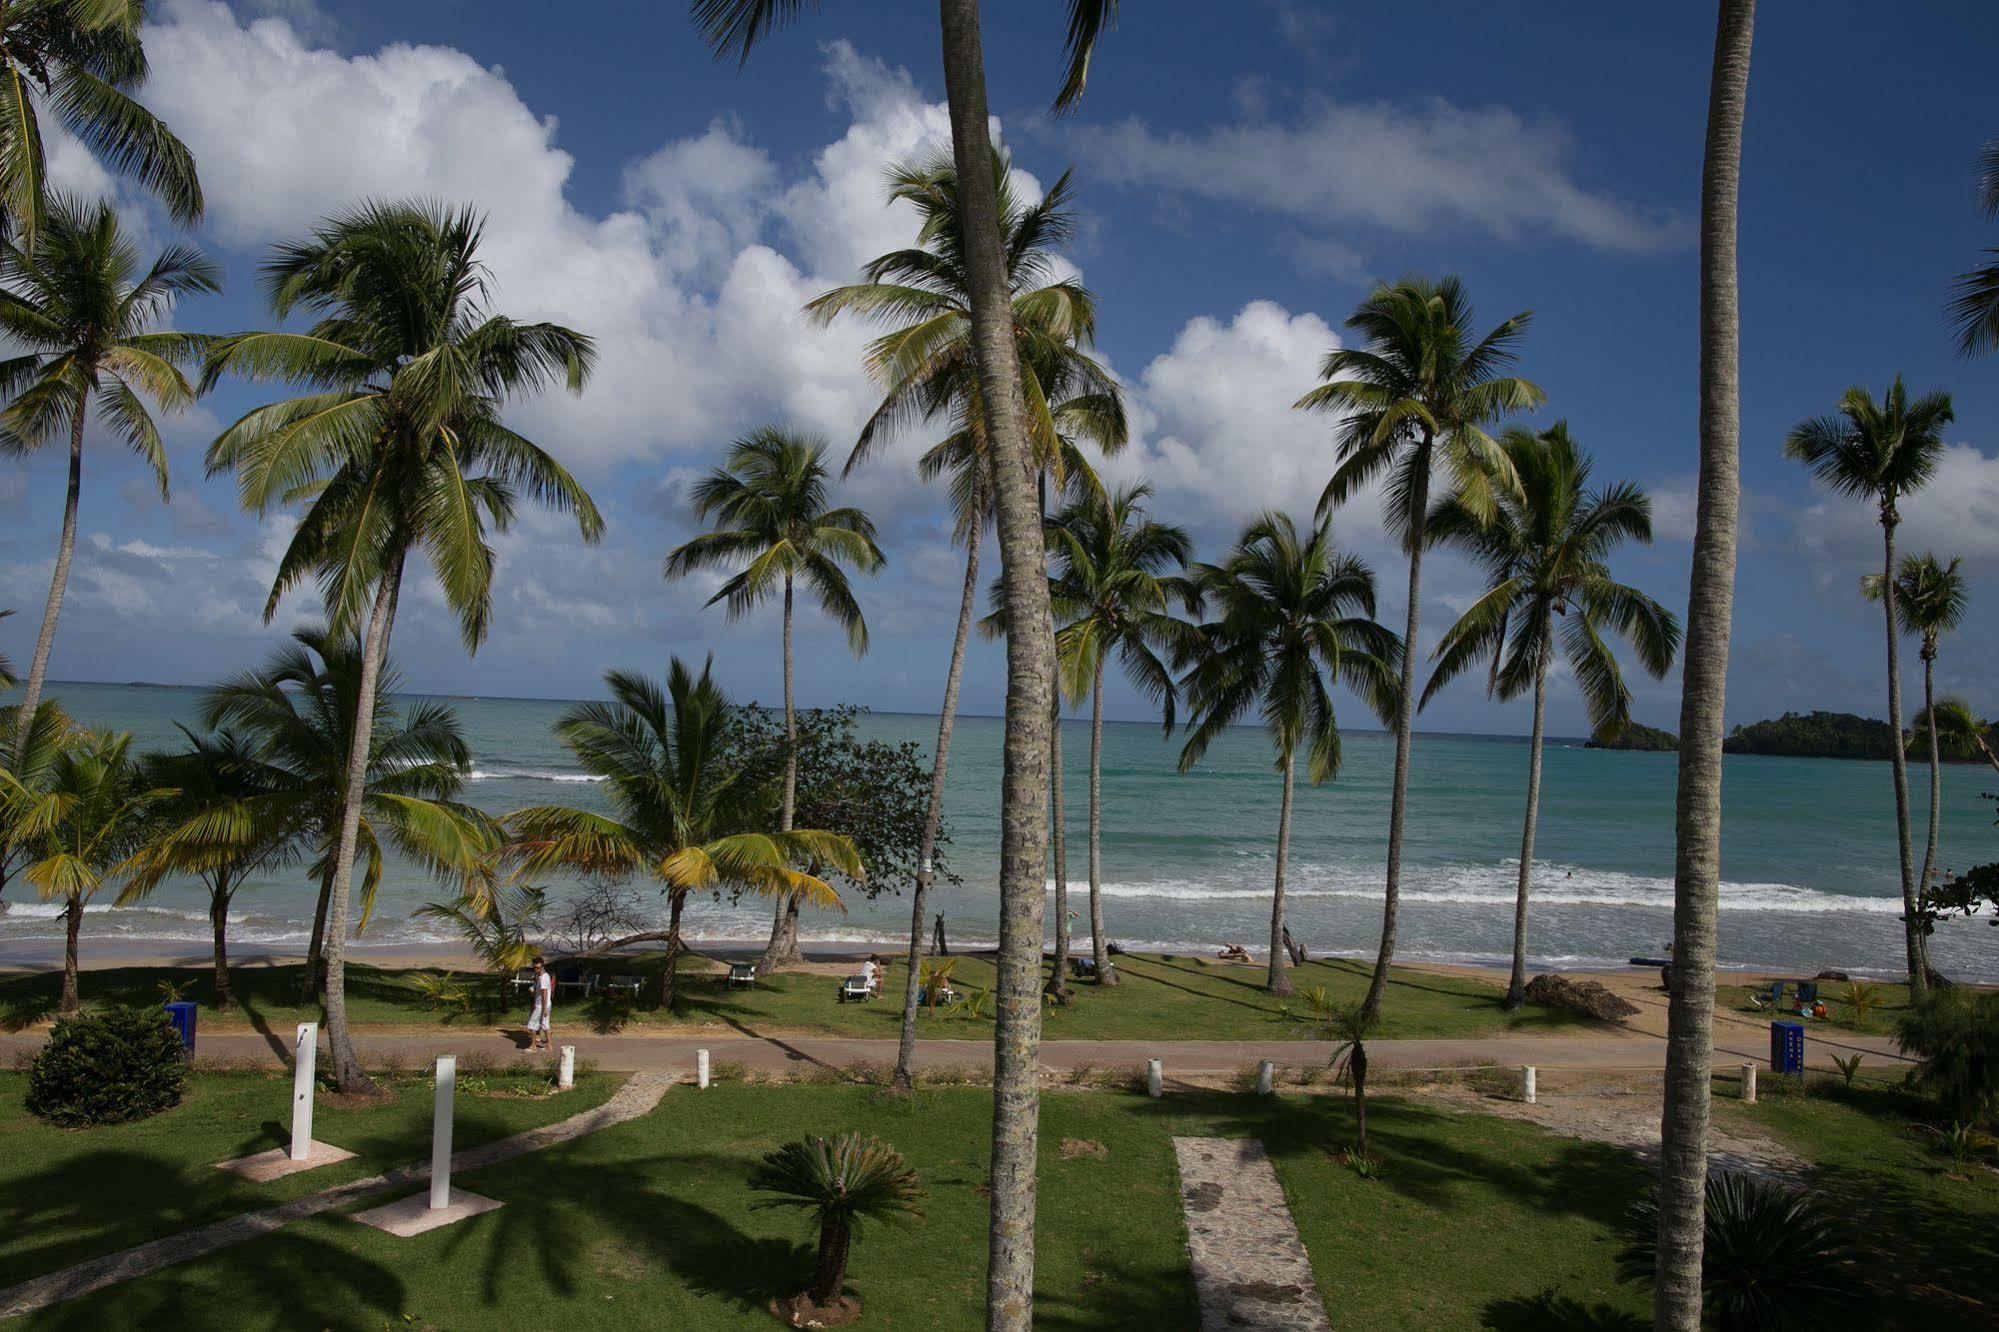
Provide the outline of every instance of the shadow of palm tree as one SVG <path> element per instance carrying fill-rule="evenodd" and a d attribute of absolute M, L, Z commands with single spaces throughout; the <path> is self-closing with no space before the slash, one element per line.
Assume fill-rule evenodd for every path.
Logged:
<path fill-rule="evenodd" d="M 1647 1320 L 1602 1303 L 1591 1305 L 1545 1290 L 1538 1294 L 1493 1301 L 1482 1309 L 1481 1326 L 1499 1332 L 1642 1332 L 1651 1325 Z"/>

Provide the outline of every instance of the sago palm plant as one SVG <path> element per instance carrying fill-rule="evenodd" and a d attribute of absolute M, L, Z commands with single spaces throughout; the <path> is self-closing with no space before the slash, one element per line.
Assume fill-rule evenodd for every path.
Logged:
<path fill-rule="evenodd" d="M 924 1194 L 917 1174 L 893 1147 L 871 1136 L 848 1132 L 835 1138 L 811 1137 L 788 1143 L 765 1156 L 749 1182 L 751 1190 L 771 1196 L 752 1202 L 758 1208 L 793 1207 L 805 1210 L 817 1225 L 819 1236 L 812 1280 L 805 1293 L 814 1305 L 824 1308 L 840 1300 L 853 1239 L 868 1225 L 918 1216 Z"/>

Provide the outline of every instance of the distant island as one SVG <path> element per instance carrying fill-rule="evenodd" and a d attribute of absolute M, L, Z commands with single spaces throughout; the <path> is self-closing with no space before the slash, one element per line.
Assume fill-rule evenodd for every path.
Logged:
<path fill-rule="evenodd" d="M 1679 746 L 1678 737 L 1672 732 L 1631 722 L 1618 734 L 1611 736 L 1600 733 L 1586 741 L 1585 748 L 1677 753 Z"/>
<path fill-rule="evenodd" d="M 1735 728 L 1724 740 L 1725 753 L 1801 757 L 1885 760 L 1893 756 L 1896 735 L 1888 723 L 1851 714 L 1823 711 L 1785 714 L 1781 717 Z"/>

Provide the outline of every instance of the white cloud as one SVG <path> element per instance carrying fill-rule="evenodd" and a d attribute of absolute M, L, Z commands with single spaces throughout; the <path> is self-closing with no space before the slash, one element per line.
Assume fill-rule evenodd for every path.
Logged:
<path fill-rule="evenodd" d="M 1571 135 L 1557 123 L 1527 120 L 1505 107 L 1465 108 L 1435 98 L 1417 112 L 1377 104 L 1323 102 L 1293 126 L 1256 122 L 1216 127 L 1198 134 L 1160 133 L 1136 118 L 1112 126 L 1076 128 L 1063 137 L 1097 178 L 1129 185 L 1155 186 L 1283 215 L 1312 226 L 1360 223 L 1407 235 L 1481 231 L 1512 243 L 1552 236 L 1612 251 L 1650 252 L 1683 245 L 1692 234 L 1683 219 L 1579 185 L 1570 172 Z"/>
<path fill-rule="evenodd" d="M 1973 567 L 1999 568 L 1999 457 L 1988 456 L 1971 444 L 1956 444 L 1943 449 L 1935 477 L 1920 491 L 1898 501 L 1902 520 L 1896 540 L 1901 551 L 1935 550 L 1941 557 L 1962 556 Z M 1881 536 L 1877 511 L 1870 503 L 1828 499 L 1809 507 L 1798 517 L 1798 536 L 1808 549 L 1871 571 L 1880 562 Z"/>

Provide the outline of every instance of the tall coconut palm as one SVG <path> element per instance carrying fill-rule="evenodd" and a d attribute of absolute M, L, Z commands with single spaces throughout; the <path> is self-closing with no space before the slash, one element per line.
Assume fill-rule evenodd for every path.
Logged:
<path fill-rule="evenodd" d="M 86 421 L 92 406 L 113 434 L 153 469 L 163 500 L 169 489 L 166 451 L 146 401 L 175 412 L 192 402 L 194 390 L 179 368 L 199 355 L 200 336 L 161 328 L 181 295 L 219 290 L 219 271 L 191 246 L 171 245 L 146 266 L 110 204 L 56 195 L 33 238 L 0 244 L 0 333 L 22 350 L 0 363 L 0 394 L 12 399 L 0 416 L 0 453 L 24 454 L 66 433 L 69 451 L 68 484 L 54 571 L 21 705 L 21 719 L 33 717 L 40 700 L 75 547 Z M 28 737 L 18 724 L 12 746 L 17 759 Z M 5 102 L 5 75 L 0 71 L 0 102 Z"/>
<path fill-rule="evenodd" d="M 1806 420 L 1792 429 L 1785 441 L 1785 454 L 1809 466 L 1822 484 L 1841 495 L 1871 500 L 1876 506 L 1883 535 L 1884 558 L 1880 597 L 1885 614 L 1889 721 L 1898 742 L 1890 749 L 1901 888 L 1905 909 L 1905 942 L 1912 994 L 1919 997 L 1927 990 L 1912 852 L 1906 762 L 1903 745 L 1895 539 L 1900 499 L 1920 489 L 1933 476 L 1944 446 L 1942 430 L 1955 418 L 1948 395 L 1936 391 L 1911 401 L 1899 376 L 1878 405 L 1866 389 L 1855 385 L 1842 396 L 1837 414 Z"/>
<path fill-rule="evenodd" d="M 675 549 L 665 560 L 664 573 L 669 580 L 718 566 L 737 570 L 706 604 L 724 603 L 731 618 L 743 616 L 781 593 L 783 697 L 787 754 L 779 819 L 779 831 L 790 831 L 795 814 L 797 769 L 792 637 L 795 588 L 798 583 L 843 630 L 857 659 L 867 651 L 867 628 L 846 571 L 847 566 L 872 574 L 885 564 L 872 520 L 858 508 L 828 506 L 829 479 L 823 442 L 773 427 L 761 427 L 736 442 L 725 464 L 692 487 L 691 502 L 698 517 L 718 525 Z M 800 898 L 788 895 L 777 902 L 772 933 L 763 957 L 766 969 L 801 961 L 797 938 Z"/>
<path fill-rule="evenodd" d="M 1053 639 L 1028 411 L 1011 324 L 1009 289 L 998 196 L 985 171 L 992 153 L 979 0 L 939 0 L 942 61 L 955 168 L 963 185 L 963 230 L 972 345 L 989 436 L 994 505 L 1009 620 L 1016 629 L 1007 639 L 1008 679 L 1001 803 L 1000 925 L 987 1297 L 987 1325 L 1010 1332 L 1032 1326 L 1040 1022 L 1049 737 L 1055 700 Z M 800 0 L 691 0 L 692 15 L 718 53 L 737 53 L 745 62 L 755 43 L 806 8 Z M 1066 70 L 1056 109 L 1072 107 L 1081 97 L 1097 40 L 1115 21 L 1117 0 L 1067 0 Z"/>
<path fill-rule="evenodd" d="M 150 7 L 148 0 L 13 0 L 0 11 L 0 230 L 11 229 L 31 247 L 44 218 L 49 187 L 41 119 L 45 111 L 114 170 L 129 176 L 160 200 L 176 223 L 190 226 L 203 216 L 203 197 L 192 155 L 171 131 L 131 95 L 145 84 L 149 71 L 140 33 Z"/>
<path fill-rule="evenodd" d="M 0 803 L 5 805 L 9 841 L 25 853 L 23 876 L 46 901 L 61 901 L 65 926 L 64 971 L 58 1013 L 68 1016 L 78 1011 L 78 943 L 84 906 L 120 869 L 142 835 L 145 808 L 165 794 L 147 787 L 140 767 L 130 755 L 130 734 L 76 730 L 54 761 L 45 785 L 29 786 L 7 770 L 0 770 Z"/>
<path fill-rule="evenodd" d="M 1743 126 L 1756 0 L 1719 0 L 1705 139 L 1700 228 L 1699 475 L 1682 676 L 1682 703 L 1676 797 L 1676 854 L 1673 964 L 1670 974 L 1667 1059 L 1662 1113 L 1658 1240 L 1654 1293 L 1654 1325 L 1658 1332 L 1698 1332 L 1702 1318 L 1703 1199 L 1707 1180 L 1723 729 L 1739 517 L 1740 331 L 1737 262 L 1737 211 Z"/>
<path fill-rule="evenodd" d="M 868 348 L 867 366 L 885 394 L 847 458 L 848 472 L 872 455 L 889 434 L 919 419 L 949 418 L 955 429 L 918 462 L 926 480 L 950 476 L 956 534 L 967 546 L 967 570 L 933 764 L 932 800 L 921 859 L 929 859 L 941 808 L 956 698 L 976 597 L 979 540 L 992 515 L 988 433 L 970 335 L 970 298 L 962 219 L 963 198 L 949 154 L 890 167 L 888 202 L 908 204 L 920 219 L 916 245 L 875 258 L 864 270 L 865 281 L 828 292 L 806 307 L 822 323 L 849 314 L 890 328 Z M 1074 234 L 1067 173 L 1036 203 L 1023 199 L 1005 154 L 993 152 L 992 164 L 1012 312 L 1034 453 L 1042 469 L 1036 496 L 1045 511 L 1047 483 L 1095 485 L 1095 477 L 1075 442 L 1087 439 L 1108 455 L 1122 448 L 1128 435 L 1122 393 L 1115 377 L 1086 353 L 1096 326 L 1095 298 L 1081 283 L 1055 276 L 1056 250 Z M 1056 953 L 1049 991 L 1062 995 L 1068 948 L 1059 707 L 1050 729 L 1050 805 L 1056 891 Z M 914 1052 L 917 1000 L 930 878 L 921 873 L 912 904 L 912 928 L 896 1086 L 907 1090 Z"/>
<path fill-rule="evenodd" d="M 362 646 L 356 637 L 333 638 L 322 628 L 301 628 L 261 666 L 219 683 L 202 699 L 200 721 L 213 730 L 238 734 L 252 743 L 262 789 L 257 805 L 288 828 L 295 854 L 308 858 L 308 875 L 319 886 L 304 977 L 307 998 L 323 993 L 328 916 L 334 885 L 334 863 L 345 805 L 344 789 L 361 682 Z M 451 707 L 426 700 L 396 706 L 402 676 L 388 657 L 377 677 L 357 844 L 362 870 L 355 933 L 366 929 L 384 868 L 385 847 L 474 895 L 488 888 L 489 857 L 498 844 L 497 827 L 486 814 L 456 799 L 470 770 L 470 751 Z M 187 872 L 168 858 L 167 871 Z M 256 821 L 245 821 L 244 832 L 255 833 Z"/>
<path fill-rule="evenodd" d="M 1947 312 L 1958 336 L 1959 353 L 1968 356 L 1988 353 L 1999 347 L 1999 246 L 1986 251 L 1988 261 L 1956 279 Z M 1999 136 L 1982 145 L 1978 159 L 1977 207 L 1987 219 L 1999 219 Z"/>
<path fill-rule="evenodd" d="M 825 864 L 856 880 L 865 876 L 850 838 L 818 830 L 763 831 L 767 808 L 720 763 L 729 705 L 706 664 L 698 678 L 676 657 L 670 663 L 665 689 L 642 675 L 614 670 L 603 677 L 613 701 L 578 704 L 564 712 L 554 728 L 585 772 L 599 779 L 610 814 L 556 806 L 530 807 L 506 816 L 507 856 L 526 877 L 558 870 L 617 880 L 638 876 L 653 879 L 669 901 L 664 999 L 669 1008 L 675 1000 L 682 909 L 690 892 L 737 886 L 774 898 L 838 908 L 839 896 L 829 884 L 798 866 Z"/>
<path fill-rule="evenodd" d="M 504 405 L 559 381 L 580 392 L 595 357 L 590 338 L 554 323 L 521 323 L 488 311 L 488 272 L 477 255 L 483 225 L 477 212 L 430 203 L 365 202 L 320 224 L 307 238 L 276 247 L 262 269 L 264 293 L 278 319 L 296 312 L 316 316 L 308 330 L 245 333 L 217 341 L 208 360 L 209 379 L 230 371 L 307 387 L 304 395 L 254 409 L 227 428 L 209 448 L 209 474 L 234 471 L 245 507 L 259 513 L 300 501 L 304 506 L 266 604 L 266 618 L 303 578 L 316 576 L 334 636 L 365 632 L 327 923 L 325 1000 L 332 1080 L 347 1091 L 372 1085 L 355 1057 L 346 1017 L 344 966 L 351 877 L 359 834 L 377 691 L 409 554 L 423 553 L 470 652 L 483 640 L 490 614 L 494 558 L 488 535 L 509 525 L 520 495 L 575 517 L 583 539 L 597 540 L 603 521 L 587 494 L 552 456 L 501 423 Z"/>
<path fill-rule="evenodd" d="M 1188 704 L 1190 730 L 1178 763 L 1183 773 L 1200 760 L 1216 737 L 1254 706 L 1274 747 L 1282 786 L 1274 876 L 1267 988 L 1272 994 L 1290 995 L 1284 907 L 1297 754 L 1304 748 L 1307 779 L 1315 786 L 1338 775 L 1341 760 L 1340 733 L 1329 681 L 1339 681 L 1355 691 L 1384 722 L 1393 717 L 1401 646 L 1393 633 L 1375 622 L 1375 578 L 1365 561 L 1335 549 L 1329 521 L 1322 521 L 1302 540 L 1289 514 L 1271 512 L 1252 521 L 1223 563 L 1196 565 L 1192 571 L 1206 615 L 1181 685 Z"/>
<path fill-rule="evenodd" d="M 1513 362 L 1532 313 L 1514 315 L 1474 342 L 1473 312 L 1459 279 L 1409 277 L 1374 290 L 1347 321 L 1363 345 L 1329 351 L 1322 365 L 1323 383 L 1294 404 L 1300 410 L 1339 413 L 1334 435 L 1339 463 L 1319 502 L 1322 515 L 1385 475 L 1385 514 L 1408 556 L 1407 612 L 1399 698 L 1405 703 L 1396 718 L 1383 922 L 1377 961 L 1364 1005 L 1371 1017 L 1378 1014 L 1395 948 L 1415 696 L 1415 652 L 1421 612 L 1421 579 L 1433 471 L 1441 463 L 1462 505 L 1484 519 L 1493 514 L 1497 493 L 1513 487 L 1506 457 L 1484 428 L 1498 417 L 1540 404 L 1543 391 L 1525 379 L 1503 373 Z"/>
<path fill-rule="evenodd" d="M 1894 591 L 1906 631 L 1920 639 L 1919 655 L 1923 665 L 1924 708 L 1918 731 L 1926 732 L 1929 784 L 1925 850 L 1917 882 L 1919 896 L 1928 894 L 1931 886 L 1940 831 L 1941 777 L 1939 729 L 1934 720 L 1937 706 L 1934 689 L 1934 669 L 1942 635 L 1959 628 L 1968 609 L 1968 588 L 1957 557 L 1942 562 L 1932 552 L 1902 557 Z M 1862 579 L 1862 592 L 1871 600 L 1881 600 L 1887 594 L 1883 575 L 1869 575 Z M 1930 968 L 1927 956 L 1927 934 L 1917 936 L 1926 978 Z"/>
<path fill-rule="evenodd" d="M 1619 543 L 1651 541 L 1650 497 L 1630 482 L 1590 489 L 1591 460 L 1560 422 L 1540 434 L 1518 427 L 1506 431 L 1500 442 L 1520 489 L 1498 494 L 1495 513 L 1483 520 L 1452 497 L 1432 520 L 1432 539 L 1459 542 L 1487 572 L 1486 590 L 1445 633 L 1432 657 L 1436 663 L 1418 708 L 1450 681 L 1482 659 L 1492 658 L 1491 693 L 1512 700 L 1531 690 L 1533 703 L 1526 801 L 1516 893 L 1511 971 L 1506 1005 L 1514 1008 L 1525 1001 L 1526 924 L 1538 819 L 1549 668 L 1560 655 L 1580 691 L 1593 732 L 1614 737 L 1629 724 L 1630 693 L 1606 635 L 1617 634 L 1628 640 L 1645 670 L 1656 678 L 1669 671 L 1680 640 L 1679 621 L 1652 597 L 1611 577 L 1607 560 Z"/>

